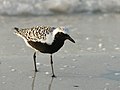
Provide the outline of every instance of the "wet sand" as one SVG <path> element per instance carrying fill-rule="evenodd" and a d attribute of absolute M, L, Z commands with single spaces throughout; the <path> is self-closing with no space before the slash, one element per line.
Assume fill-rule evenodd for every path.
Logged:
<path fill-rule="evenodd" d="M 18 17 L 16 16 L 12 17 L 4 16 L 0 16 L 0 48 L 1 46 L 0 53 L 0 89 L 3 90 L 59 90 L 120 90 L 120 34 L 119 36 L 120 30 L 120 15 L 114 14 L 95 14 L 97 15 L 89 14 L 83 14 L 79 15 L 78 14 L 74 15 L 66 15 L 44 16 L 38 16 L 40 17 L 30 16 Z M 76 43 L 74 44 L 68 41 L 66 41 L 64 46 L 62 47 L 60 51 L 55 54 L 53 58 L 54 62 L 55 73 L 58 78 L 51 79 L 51 70 L 49 58 L 49 55 L 37 52 L 37 65 L 39 72 L 34 73 L 33 61 L 32 56 L 34 51 L 26 46 L 22 39 L 13 34 L 13 26 L 19 27 L 23 27 L 21 28 L 28 27 L 36 26 L 38 25 L 63 26 L 70 28 L 70 32 L 71 36 L 75 39 Z"/>

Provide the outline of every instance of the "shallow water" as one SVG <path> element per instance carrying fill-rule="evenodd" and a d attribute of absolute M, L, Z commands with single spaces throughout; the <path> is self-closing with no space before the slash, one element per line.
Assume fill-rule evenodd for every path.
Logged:
<path fill-rule="evenodd" d="M 30 16 L 18 17 L 0 16 L 0 48 L 1 46 L 0 53 L 0 84 L 1 90 L 21 90 L 21 88 L 24 90 L 41 90 L 39 89 L 46 90 L 76 90 L 74 89 L 81 90 L 119 90 L 120 88 L 120 38 L 119 31 L 120 15 L 118 14 L 76 14 L 72 15 L 57 15 L 34 17 Z M 37 52 L 37 65 L 39 72 L 34 74 L 33 68 L 34 70 L 32 58 L 33 51 L 25 45 L 22 39 L 13 34 L 12 28 L 16 26 L 21 28 L 28 27 L 36 26 L 38 25 L 63 26 L 69 27 L 71 36 L 75 39 L 76 43 L 74 44 L 68 41 L 65 42 L 65 44 L 60 51 L 55 54 L 54 53 L 55 71 L 57 78 L 53 79 L 51 77 L 51 70 L 49 62 L 49 55 L 45 55 L 41 53 Z"/>

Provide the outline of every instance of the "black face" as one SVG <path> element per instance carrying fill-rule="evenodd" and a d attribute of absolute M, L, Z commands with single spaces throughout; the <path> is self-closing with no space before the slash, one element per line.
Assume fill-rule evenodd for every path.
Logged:
<path fill-rule="evenodd" d="M 62 33 L 63 32 L 59 32 L 55 35 L 55 39 L 65 40 L 66 38 L 66 34 Z"/>
<path fill-rule="evenodd" d="M 58 39 L 64 41 L 67 39 L 74 43 L 76 42 L 67 34 L 61 33 L 63 32 L 59 32 L 55 35 L 55 39 Z"/>

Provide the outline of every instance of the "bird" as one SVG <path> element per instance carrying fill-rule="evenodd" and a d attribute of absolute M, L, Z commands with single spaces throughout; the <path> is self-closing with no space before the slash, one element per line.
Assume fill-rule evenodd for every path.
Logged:
<path fill-rule="evenodd" d="M 36 52 L 38 51 L 45 54 L 49 54 L 50 56 L 50 61 L 52 72 L 52 77 L 56 77 L 54 72 L 53 63 L 53 59 L 52 57 L 53 53 L 57 52 L 64 44 L 65 40 L 69 40 L 74 43 L 76 42 L 71 38 L 71 37 L 68 32 L 69 32 L 69 29 L 65 27 L 61 27 L 47 26 L 33 26 L 35 27 L 27 28 L 22 28 L 14 27 L 14 31 L 15 29 L 14 33 L 22 38 L 23 38 L 23 39 L 28 47 L 29 47 L 35 50 L 34 54 L 33 55 L 34 64 L 35 72 L 38 72 L 36 64 Z"/>

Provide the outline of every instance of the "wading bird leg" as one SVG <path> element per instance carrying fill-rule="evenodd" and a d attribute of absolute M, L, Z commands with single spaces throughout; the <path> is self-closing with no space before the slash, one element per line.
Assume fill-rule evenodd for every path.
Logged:
<path fill-rule="evenodd" d="M 52 53 L 50 56 L 51 63 L 52 73 L 53 74 L 52 77 L 56 77 L 54 73 L 53 62 L 52 57 Z"/>
<path fill-rule="evenodd" d="M 35 72 L 38 72 L 36 64 L 36 53 L 35 51 L 33 56 L 34 62 Z"/>

